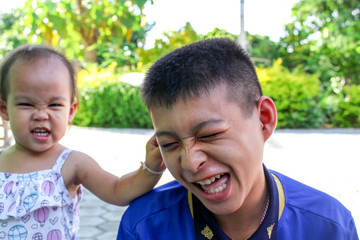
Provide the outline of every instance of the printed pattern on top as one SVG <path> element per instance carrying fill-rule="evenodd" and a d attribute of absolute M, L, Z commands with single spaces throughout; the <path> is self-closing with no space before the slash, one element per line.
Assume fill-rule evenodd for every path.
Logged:
<path fill-rule="evenodd" d="M 0 172 L 0 240 L 4 239 L 15 240 L 24 240 L 28 239 L 37 240 L 79 239 L 79 204 L 82 195 L 80 187 L 75 198 L 71 197 L 66 188 L 61 173 L 61 169 L 71 150 L 65 149 L 60 155 L 56 161 L 52 169 L 44 170 L 36 172 L 22 174 L 12 173 L 4 173 Z"/>

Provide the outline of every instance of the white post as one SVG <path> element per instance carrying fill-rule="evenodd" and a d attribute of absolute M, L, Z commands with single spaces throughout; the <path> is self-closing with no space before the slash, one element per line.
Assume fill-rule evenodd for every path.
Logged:
<path fill-rule="evenodd" d="M 245 43 L 245 39 L 244 22 L 244 0 L 241 0 L 240 3 L 240 31 L 239 40 L 238 40 L 242 47 L 245 48 L 246 48 Z"/>

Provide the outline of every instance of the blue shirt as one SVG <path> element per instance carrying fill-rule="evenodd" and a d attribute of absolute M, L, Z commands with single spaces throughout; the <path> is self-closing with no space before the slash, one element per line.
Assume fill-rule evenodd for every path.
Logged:
<path fill-rule="evenodd" d="M 264 167 L 265 174 L 270 193 L 270 203 L 267 215 L 257 231 L 249 239 L 253 240 L 257 239 L 300 240 L 321 240 L 325 239 L 359 240 L 351 213 L 336 199 L 324 193 L 314 189 L 274 171 L 269 171 Z M 203 239 L 209 240 L 222 239 L 229 239 L 218 226 L 211 214 L 190 192 L 177 182 L 173 181 L 157 188 L 151 192 L 133 201 L 122 217 L 118 233 L 118 240 L 124 239 L 128 240 L 137 239 L 155 240 L 182 239 L 190 240 Z M 199 220 L 199 216 L 204 220 Z"/>

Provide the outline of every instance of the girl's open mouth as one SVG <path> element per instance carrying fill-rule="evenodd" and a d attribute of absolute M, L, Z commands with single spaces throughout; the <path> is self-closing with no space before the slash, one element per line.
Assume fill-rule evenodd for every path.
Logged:
<path fill-rule="evenodd" d="M 31 131 L 31 132 L 33 136 L 37 139 L 42 140 L 48 138 L 50 134 L 50 131 L 44 128 L 36 128 Z"/>

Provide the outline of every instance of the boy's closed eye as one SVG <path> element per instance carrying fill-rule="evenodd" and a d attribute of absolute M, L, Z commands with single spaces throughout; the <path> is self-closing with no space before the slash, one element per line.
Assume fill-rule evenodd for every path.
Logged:
<path fill-rule="evenodd" d="M 175 148 L 178 143 L 179 142 L 172 142 L 168 143 L 160 144 L 160 147 L 165 150 L 169 150 L 173 148 Z"/>
<path fill-rule="evenodd" d="M 179 143 L 176 141 L 173 142 L 170 142 L 160 143 L 160 146 L 163 150 L 167 150 L 168 151 L 173 149 L 177 147 Z M 218 133 L 215 133 L 198 137 L 198 141 L 207 141 L 214 140 L 221 134 L 217 132 Z"/>
<path fill-rule="evenodd" d="M 215 134 L 211 134 L 199 137 L 199 139 L 208 140 L 212 139 L 218 136 L 220 133 L 213 133 Z"/>

